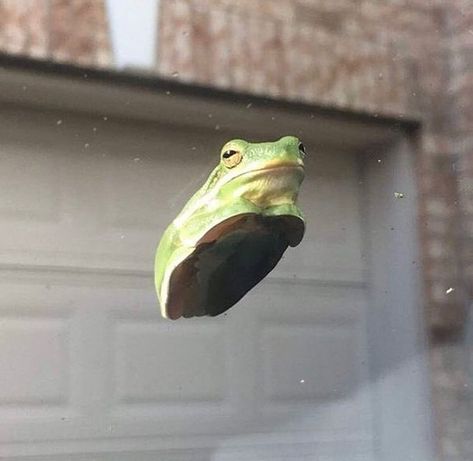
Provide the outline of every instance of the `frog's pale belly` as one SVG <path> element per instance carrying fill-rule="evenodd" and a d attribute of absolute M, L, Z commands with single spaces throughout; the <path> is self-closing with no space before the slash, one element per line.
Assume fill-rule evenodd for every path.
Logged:
<path fill-rule="evenodd" d="M 282 167 L 258 170 L 247 174 L 246 182 L 235 188 L 234 193 L 235 198 L 242 197 L 263 209 L 269 206 L 273 206 L 288 203 L 296 203 L 299 187 L 304 177 L 304 171 L 302 167 L 296 166 L 285 166 Z"/>

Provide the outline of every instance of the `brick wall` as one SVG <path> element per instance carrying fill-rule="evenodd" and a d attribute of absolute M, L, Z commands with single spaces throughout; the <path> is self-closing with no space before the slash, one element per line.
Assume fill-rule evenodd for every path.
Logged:
<path fill-rule="evenodd" d="M 455 200 L 458 228 L 452 232 L 456 242 L 456 249 L 458 256 L 458 281 L 463 283 L 464 289 L 460 292 L 458 301 L 465 306 L 465 327 L 457 332 L 457 336 L 434 343 L 431 351 L 432 359 L 434 394 L 437 404 L 442 445 L 446 459 L 454 461 L 473 460 L 473 128 L 473 8 L 470 0 L 453 0 L 447 4 L 445 27 L 446 43 L 448 47 L 449 77 L 445 92 L 449 98 L 449 104 L 446 109 L 450 125 L 448 131 L 448 153 L 452 160 L 449 164 L 451 168 L 450 175 L 456 179 L 449 188 L 451 200 Z"/>
<path fill-rule="evenodd" d="M 105 66 L 111 64 L 111 56 L 104 4 L 102 0 L 0 0 L 0 52 L 73 63 L 84 65 Z"/>
<path fill-rule="evenodd" d="M 461 264 L 464 270 L 464 276 L 470 300 L 473 299 L 473 6 L 470 0 L 453 0 L 449 13 L 448 29 L 450 41 L 451 76 L 447 90 L 452 99 L 451 111 L 452 123 L 451 135 L 452 149 L 456 160 L 455 167 L 458 173 L 458 197 L 461 213 L 463 217 L 462 228 Z"/>
<path fill-rule="evenodd" d="M 273 2 L 269 0 L 231 2 L 222 0 L 207 1 L 175 0 L 163 0 L 161 14 L 158 66 L 160 73 L 167 75 L 178 73 L 179 79 L 275 96 L 395 114 L 408 111 L 415 86 L 409 76 L 408 56 L 402 53 L 402 46 L 380 29 L 378 40 L 371 36 L 364 36 L 363 18 L 346 20 L 355 12 L 359 17 L 361 9 L 353 7 L 360 2 L 296 2 L 288 0 Z M 347 35 L 358 38 L 347 41 Z M 397 65 L 396 60 L 402 61 L 402 65 Z"/>

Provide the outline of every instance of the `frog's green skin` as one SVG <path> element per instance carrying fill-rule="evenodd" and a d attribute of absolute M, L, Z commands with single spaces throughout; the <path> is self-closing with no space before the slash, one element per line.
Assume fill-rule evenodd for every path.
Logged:
<path fill-rule="evenodd" d="M 274 142 L 252 143 L 241 140 L 233 140 L 224 145 L 221 152 L 219 165 L 214 169 L 205 183 L 193 196 L 166 230 L 158 246 L 155 262 L 155 284 L 163 316 L 170 319 L 206 315 L 217 315 L 231 307 L 250 289 L 272 270 L 288 246 L 295 246 L 301 241 L 304 231 L 304 220 L 296 204 L 300 186 L 304 178 L 303 147 L 297 137 L 286 136 Z M 223 154 L 230 151 L 238 154 L 241 162 L 229 168 Z"/>

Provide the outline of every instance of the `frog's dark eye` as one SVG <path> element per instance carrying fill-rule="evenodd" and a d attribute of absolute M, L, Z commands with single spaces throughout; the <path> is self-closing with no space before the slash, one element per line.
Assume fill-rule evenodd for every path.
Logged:
<path fill-rule="evenodd" d="M 242 160 L 242 156 L 241 152 L 234 150 L 226 150 L 222 155 L 222 160 L 224 164 L 227 168 L 232 168 L 239 164 Z"/>
<path fill-rule="evenodd" d="M 232 156 L 237 154 L 238 152 L 234 150 L 228 150 L 223 153 L 223 158 L 227 158 L 225 159 L 232 157 Z"/>
<path fill-rule="evenodd" d="M 306 154 L 305 146 L 301 143 L 300 142 L 298 148 L 301 153 L 305 156 Z"/>

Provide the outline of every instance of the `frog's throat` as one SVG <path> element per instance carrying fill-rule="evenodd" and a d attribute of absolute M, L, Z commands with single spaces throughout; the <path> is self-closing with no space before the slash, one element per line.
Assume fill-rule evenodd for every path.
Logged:
<path fill-rule="evenodd" d="M 212 190 L 207 191 L 203 196 L 196 200 L 192 207 L 186 209 L 184 213 L 179 214 L 174 221 L 174 225 L 179 229 L 193 213 L 204 205 L 211 205 L 214 201 L 217 205 L 217 196 L 221 187 L 229 183 L 240 176 L 256 174 L 266 171 L 270 172 L 271 171 L 285 169 L 303 172 L 305 167 L 301 159 L 299 162 L 289 161 L 285 161 L 273 162 L 259 168 L 236 172 L 231 175 L 227 174 L 224 178 L 216 182 Z"/>

